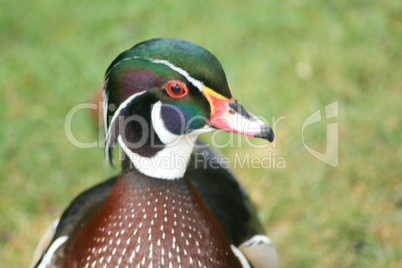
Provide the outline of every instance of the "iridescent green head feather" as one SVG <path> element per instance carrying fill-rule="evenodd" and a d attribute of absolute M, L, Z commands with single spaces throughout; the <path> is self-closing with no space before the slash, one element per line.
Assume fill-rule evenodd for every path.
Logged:
<path fill-rule="evenodd" d="M 211 127 L 239 133 L 249 136 L 261 137 L 270 140 L 274 139 L 272 132 L 266 124 L 248 112 L 234 99 L 229 88 L 226 77 L 221 65 L 214 55 L 196 44 L 178 39 L 154 39 L 138 44 L 118 56 L 111 64 L 107 70 L 104 92 L 105 102 L 106 149 L 110 154 L 113 145 L 117 140 L 127 154 L 134 153 L 141 156 L 150 157 L 163 150 L 166 145 L 171 143 L 179 137 L 192 133 L 196 130 L 209 131 Z"/>

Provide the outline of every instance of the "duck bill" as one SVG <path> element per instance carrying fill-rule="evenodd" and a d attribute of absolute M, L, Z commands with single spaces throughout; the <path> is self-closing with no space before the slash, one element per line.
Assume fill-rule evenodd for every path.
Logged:
<path fill-rule="evenodd" d="M 274 140 L 274 134 L 272 130 L 268 125 L 258 118 L 244 109 L 233 97 L 229 99 L 207 87 L 204 86 L 203 91 L 211 106 L 211 114 L 209 123 L 212 127 L 230 132 L 238 133 L 246 136 L 263 138 L 271 142 Z"/>

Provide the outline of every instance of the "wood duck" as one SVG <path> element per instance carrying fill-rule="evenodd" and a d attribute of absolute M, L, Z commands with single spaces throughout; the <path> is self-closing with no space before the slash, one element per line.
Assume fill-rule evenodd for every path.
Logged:
<path fill-rule="evenodd" d="M 153 39 L 138 44 L 118 56 L 107 69 L 104 90 L 106 142 L 106 154 L 111 162 L 113 149 L 118 143 L 122 152 L 122 170 L 120 174 L 80 194 L 69 206 L 41 242 L 42 249 L 34 267 L 251 267 L 278 267 L 277 253 L 269 238 L 265 235 L 254 208 L 244 191 L 230 171 L 220 162 L 221 156 L 197 140 L 198 135 L 215 129 L 219 129 L 253 137 L 258 137 L 272 141 L 274 137 L 272 130 L 262 121 L 244 109 L 233 97 L 220 63 L 210 52 L 193 43 L 177 39 Z"/>

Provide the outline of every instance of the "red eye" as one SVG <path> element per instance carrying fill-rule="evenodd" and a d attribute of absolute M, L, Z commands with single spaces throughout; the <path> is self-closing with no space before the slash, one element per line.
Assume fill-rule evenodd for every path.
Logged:
<path fill-rule="evenodd" d="M 166 86 L 166 90 L 169 96 L 173 98 L 181 98 L 188 94 L 188 90 L 187 86 L 183 83 L 178 81 L 172 80 L 174 81 L 169 81 Z"/>

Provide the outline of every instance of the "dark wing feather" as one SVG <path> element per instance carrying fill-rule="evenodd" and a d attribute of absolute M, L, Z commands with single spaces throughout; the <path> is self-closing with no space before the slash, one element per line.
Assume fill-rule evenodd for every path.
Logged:
<path fill-rule="evenodd" d="M 63 236 L 68 236 L 69 240 L 55 251 L 56 258 L 54 258 L 50 267 L 58 267 L 58 263 L 62 261 L 64 256 L 70 249 L 69 241 L 74 241 L 78 233 L 81 228 L 104 202 L 109 195 L 116 181 L 117 177 L 114 177 L 89 189 L 78 195 L 64 212 L 61 217 L 55 231 L 53 238 L 48 246 L 41 255 L 39 260 L 34 267 L 41 267 L 40 265 L 44 256 L 54 241 Z"/>
<path fill-rule="evenodd" d="M 235 178 L 226 165 L 220 163 L 222 158 L 217 152 L 208 147 L 197 149 L 197 151 L 192 156 L 186 175 L 192 182 L 209 208 L 221 223 L 231 243 L 237 246 L 259 232 L 261 234 L 265 232 L 258 218 L 256 210 L 249 199 L 244 189 Z M 203 143 L 197 142 L 198 147 Z"/>

